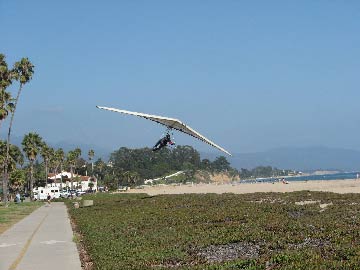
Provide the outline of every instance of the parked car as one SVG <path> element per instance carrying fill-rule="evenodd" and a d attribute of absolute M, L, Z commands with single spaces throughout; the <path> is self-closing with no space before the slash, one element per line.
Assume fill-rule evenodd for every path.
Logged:
<path fill-rule="evenodd" d="M 70 192 L 69 192 L 65 190 L 64 190 L 60 192 L 60 197 L 63 198 L 68 198 L 70 196 Z"/>
<path fill-rule="evenodd" d="M 130 189 L 130 187 L 126 186 L 119 186 L 118 189 L 118 191 L 126 191 Z"/>
<path fill-rule="evenodd" d="M 84 191 L 79 190 L 79 191 L 76 192 L 77 197 L 78 196 L 80 196 L 87 193 Z"/>

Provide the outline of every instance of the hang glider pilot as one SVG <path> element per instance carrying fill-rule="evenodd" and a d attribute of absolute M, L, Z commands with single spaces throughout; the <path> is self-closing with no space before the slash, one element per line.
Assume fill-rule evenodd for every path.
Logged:
<path fill-rule="evenodd" d="M 155 145 L 152 149 L 153 151 L 157 151 L 166 146 L 168 145 L 166 144 L 174 145 L 175 143 L 171 141 L 171 138 L 169 134 L 166 134 L 166 136 L 160 139 Z"/>

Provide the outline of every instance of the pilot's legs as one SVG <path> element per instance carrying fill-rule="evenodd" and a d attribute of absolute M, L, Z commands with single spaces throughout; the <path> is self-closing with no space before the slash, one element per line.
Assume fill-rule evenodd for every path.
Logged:
<path fill-rule="evenodd" d="M 160 150 L 162 148 L 162 144 L 161 146 L 162 139 L 160 139 L 154 146 L 152 149 L 154 151 Z"/>
<path fill-rule="evenodd" d="M 152 150 L 155 151 L 159 150 L 167 145 L 167 140 L 163 138 L 159 140 L 155 145 Z"/>

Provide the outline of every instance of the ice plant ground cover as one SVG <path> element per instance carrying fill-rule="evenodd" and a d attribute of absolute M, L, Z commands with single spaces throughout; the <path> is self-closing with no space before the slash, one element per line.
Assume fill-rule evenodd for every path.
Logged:
<path fill-rule="evenodd" d="M 194 194 L 149 196 L 145 194 L 98 194 L 85 197 L 94 200 L 94 206 L 76 209 L 68 201 L 69 211 L 93 264 L 94 269 L 302 269 L 360 269 L 360 194 L 341 194 L 303 191 L 290 193 L 219 194 Z"/>

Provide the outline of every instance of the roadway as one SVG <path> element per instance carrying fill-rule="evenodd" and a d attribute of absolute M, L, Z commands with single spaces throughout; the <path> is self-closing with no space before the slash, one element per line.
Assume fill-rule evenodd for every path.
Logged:
<path fill-rule="evenodd" d="M 55 270 L 59 269 L 77 270 L 81 270 L 81 265 L 76 245 L 73 241 L 73 234 L 65 203 L 58 202 L 54 202 L 49 205 L 46 204 L 29 215 L 0 235 L 0 270 L 10 269 L 11 270 L 28 270 L 32 269 L 43 270 Z"/>

